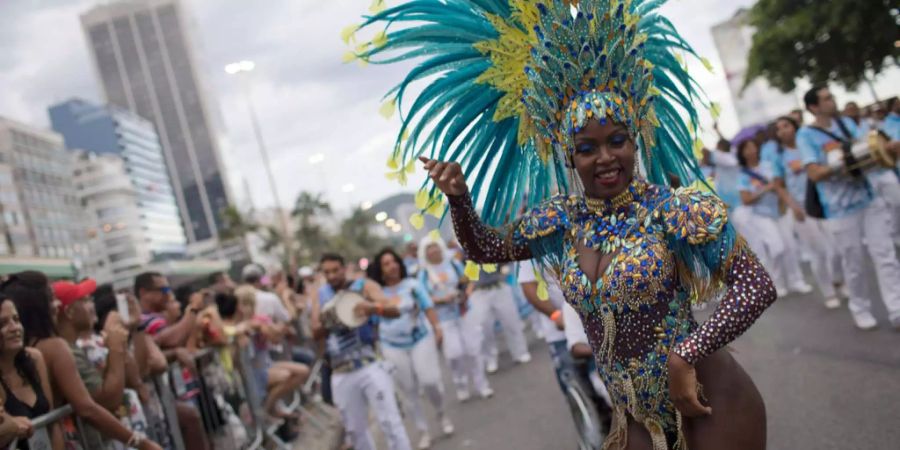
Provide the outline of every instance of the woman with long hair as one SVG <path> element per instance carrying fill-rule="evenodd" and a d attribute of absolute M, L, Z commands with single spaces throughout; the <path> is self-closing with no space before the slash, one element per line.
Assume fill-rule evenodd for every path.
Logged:
<path fill-rule="evenodd" d="M 797 249 L 790 247 L 793 240 L 790 234 L 778 226 L 779 212 L 779 200 L 785 203 L 793 214 L 803 213 L 802 209 L 777 181 L 775 165 L 771 158 L 765 159 L 761 158 L 760 148 L 754 140 L 745 140 L 738 145 L 737 157 L 741 168 L 738 185 L 742 203 L 750 208 L 752 214 L 749 225 L 744 233 L 754 250 L 760 257 L 764 267 L 770 269 L 779 297 L 791 292 L 806 294 L 812 291 L 812 287 L 805 283 Z"/>
<path fill-rule="evenodd" d="M 254 346 L 254 375 L 264 398 L 264 410 L 274 418 L 289 418 L 290 414 L 281 409 L 278 402 L 301 387 L 309 375 L 308 367 L 300 363 L 285 361 L 272 361 L 269 353 L 272 346 L 281 343 L 284 338 L 268 316 L 256 314 L 256 289 L 251 285 L 241 285 L 236 288 L 233 296 L 226 295 L 220 299 L 220 303 L 224 303 L 224 310 L 220 310 L 226 329 L 226 333 L 247 335 L 251 339 Z M 232 301 L 237 302 L 232 307 Z"/>
<path fill-rule="evenodd" d="M 843 278 L 840 272 L 840 258 L 832 244 L 834 241 L 825 230 L 822 219 L 808 216 L 803 206 L 805 201 L 808 184 L 804 161 L 796 142 L 796 134 L 800 126 L 792 117 L 782 116 L 775 121 L 777 140 L 777 147 L 774 155 L 763 155 L 764 158 L 771 158 L 774 163 L 776 180 L 788 193 L 788 206 L 778 221 L 788 252 L 799 255 L 802 248 L 810 252 L 812 273 L 817 282 L 819 290 L 823 295 L 825 308 L 835 309 L 842 305 L 837 293 L 835 281 Z"/>
<path fill-rule="evenodd" d="M 24 345 L 24 330 L 14 303 L 7 295 L 0 293 L 0 384 L 3 390 L 3 421 L 14 433 L 6 434 L 4 438 L 0 438 L 0 447 L 8 445 L 11 439 L 19 439 L 18 449 L 29 449 L 26 439 L 34 432 L 31 420 L 50 411 L 53 400 L 46 365 L 40 352 Z M 63 445 L 61 433 L 56 424 L 52 424 L 50 433 L 54 449 L 61 449 Z"/>
<path fill-rule="evenodd" d="M 71 376 L 78 373 L 73 353 L 67 342 L 57 335 L 55 324 L 56 315 L 62 313 L 58 299 L 54 299 L 48 278 L 42 273 L 34 271 L 26 271 L 10 275 L 2 287 L 2 292 L 9 296 L 15 304 L 24 327 L 26 345 L 35 347 L 41 354 L 47 365 L 54 402 L 53 407 L 57 407 L 65 403 L 72 405 L 75 414 L 87 422 L 105 436 L 141 450 L 161 450 L 158 445 L 139 432 L 130 430 L 120 423 L 117 418 L 93 400 L 84 383 L 80 378 Z"/>
<path fill-rule="evenodd" d="M 470 385 L 481 398 L 487 398 L 493 395 L 486 376 L 484 362 L 481 354 L 482 340 L 482 331 L 476 315 L 467 310 L 467 292 L 468 281 L 465 276 L 463 266 L 458 262 L 440 237 L 425 236 L 420 242 L 418 248 L 420 267 L 418 275 L 419 282 L 426 288 L 434 303 L 436 312 L 444 334 L 442 348 L 443 353 L 451 372 L 458 400 L 462 402 L 470 399 Z"/>
<path fill-rule="evenodd" d="M 567 302 L 575 307 L 586 329 L 599 370 L 613 402 L 614 418 L 605 449 L 764 449 L 766 442 L 766 416 L 762 398 L 746 372 L 724 347 L 750 327 L 777 295 L 769 275 L 729 222 L 726 206 L 704 186 L 693 150 L 699 119 L 693 102 L 705 102 L 683 59 L 696 55 L 670 22 L 656 13 L 664 1 L 634 0 L 455 1 L 416 0 L 373 14 L 358 28 L 379 27 L 375 40 L 352 56 L 374 63 L 423 58 L 390 94 L 396 105 L 407 106 L 389 166 L 404 169 L 420 158 L 430 178 L 421 205 L 429 212 L 440 209 L 446 195 L 455 231 L 469 259 L 487 265 L 534 258 L 558 277 Z M 702 325 L 694 319 L 690 304 L 718 297 L 722 300 Z M 531 207 L 523 216 L 506 223 L 523 201 Z M 418 79 L 430 83 L 416 95 L 406 89 Z M 685 188 L 669 187 L 676 177 Z"/>
<path fill-rule="evenodd" d="M 375 256 L 367 269 L 368 278 L 378 283 L 386 296 L 396 304 L 400 311 L 400 317 L 379 319 L 379 339 L 385 359 L 395 366 L 395 378 L 410 409 L 413 421 L 420 434 L 418 446 L 421 450 L 430 447 L 431 439 L 426 418 L 419 396 L 420 387 L 424 391 L 436 411 L 444 434 L 452 434 L 455 428 L 445 412 L 444 390 L 437 350 L 442 343 L 443 332 L 431 299 L 421 284 L 415 279 L 407 276 L 407 267 L 399 254 L 389 248 L 381 251 Z"/>

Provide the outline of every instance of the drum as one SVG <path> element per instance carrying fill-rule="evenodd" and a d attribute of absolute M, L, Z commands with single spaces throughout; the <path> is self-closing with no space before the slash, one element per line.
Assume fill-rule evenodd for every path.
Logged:
<path fill-rule="evenodd" d="M 358 293 L 351 291 L 340 291 L 322 308 L 322 316 L 324 325 L 329 329 L 341 327 L 348 328 L 356 328 L 365 324 L 368 318 L 364 316 L 357 315 L 354 310 L 359 303 L 368 301 Z"/>
<path fill-rule="evenodd" d="M 827 164 L 832 173 L 841 174 L 846 174 L 853 170 L 858 170 L 864 172 L 877 169 L 891 168 L 895 167 L 897 160 L 895 156 L 887 149 L 887 139 L 876 130 L 869 132 L 865 139 L 855 142 L 851 149 L 851 152 L 856 161 L 852 166 L 845 163 L 844 152 L 838 147 L 826 152 Z"/>

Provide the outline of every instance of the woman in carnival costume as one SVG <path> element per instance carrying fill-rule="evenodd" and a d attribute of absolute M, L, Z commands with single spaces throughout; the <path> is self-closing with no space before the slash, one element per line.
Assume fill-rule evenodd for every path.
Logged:
<path fill-rule="evenodd" d="M 614 422 L 605 449 L 760 449 L 766 445 L 765 405 L 751 380 L 724 347 L 746 330 L 777 297 L 770 278 L 729 222 L 725 205 L 705 188 L 668 188 L 670 178 L 688 186 L 701 176 L 692 148 L 698 118 L 693 103 L 704 102 L 680 55 L 696 56 L 667 19 L 655 13 L 663 0 L 544 0 L 416 0 L 378 11 L 343 36 L 350 39 L 359 29 L 379 27 L 373 41 L 358 46 L 352 56 L 373 63 L 422 60 L 389 95 L 387 107 L 403 110 L 403 124 L 388 166 L 398 171 L 388 175 L 402 179 L 417 158 L 423 160 L 432 185 L 422 209 L 430 213 L 443 208 L 441 191 L 447 196 L 456 233 L 469 258 L 485 265 L 533 258 L 559 276 L 566 300 L 576 308 L 586 329 L 603 380 L 613 398 Z M 721 294 L 721 302 L 707 321 L 699 325 L 692 316 L 691 301 L 707 301 Z M 403 96 L 412 82 L 425 79 L 429 84 L 411 100 Z M 503 226 L 524 200 L 531 210 Z"/>

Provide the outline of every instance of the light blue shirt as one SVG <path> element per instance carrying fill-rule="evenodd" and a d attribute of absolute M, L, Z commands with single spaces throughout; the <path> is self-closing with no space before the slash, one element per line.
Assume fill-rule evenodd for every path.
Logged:
<path fill-rule="evenodd" d="M 900 115 L 891 112 L 885 119 L 880 129 L 885 132 L 889 136 L 891 140 L 900 140 Z"/>
<path fill-rule="evenodd" d="M 872 195 L 868 183 L 864 180 L 859 180 L 844 176 L 836 176 L 817 182 L 816 187 L 826 218 L 835 218 L 847 216 L 864 208 L 872 201 Z M 804 165 L 814 164 L 827 165 L 826 151 L 832 151 L 841 152 L 840 143 L 821 131 L 805 125 L 797 132 L 797 143 Z M 859 139 L 858 130 L 853 121 L 848 118 L 842 117 L 841 119 L 850 134 L 851 139 Z M 829 131 L 839 137 L 843 136 L 840 127 L 833 121 Z M 826 146 L 830 146 L 831 150 L 826 150 Z"/>
<path fill-rule="evenodd" d="M 763 160 L 770 161 L 773 165 L 775 178 L 780 178 L 784 180 L 786 188 L 790 196 L 800 205 L 804 205 L 807 186 L 807 177 L 801 154 L 799 150 L 795 148 L 790 148 L 783 146 L 773 148 L 768 154 L 761 155 Z"/>
<path fill-rule="evenodd" d="M 736 158 L 733 152 L 726 153 L 716 150 L 711 152 L 712 164 L 714 168 L 714 181 L 716 192 L 722 200 L 732 210 L 741 204 L 738 190 L 737 181 L 739 177 L 740 169 Z"/>
<path fill-rule="evenodd" d="M 382 343 L 391 347 L 400 348 L 408 348 L 413 346 L 428 334 L 428 327 L 425 319 L 424 310 L 433 307 L 432 301 L 422 284 L 417 279 L 406 278 L 395 286 L 382 286 L 385 296 L 394 301 L 400 301 L 397 305 L 400 311 L 400 316 L 395 318 L 379 317 L 379 338 Z"/>
<path fill-rule="evenodd" d="M 365 360 L 374 360 L 377 355 L 374 347 L 375 329 L 374 324 L 371 320 L 359 328 L 332 330 L 325 341 L 325 351 L 333 368 L 345 363 L 352 363 L 356 366 L 360 367 L 365 364 Z M 330 286 L 326 284 L 320 288 L 319 293 L 320 306 L 324 306 L 333 299 L 337 292 Z M 361 279 L 351 283 L 348 290 L 361 293 L 365 280 Z"/>
<path fill-rule="evenodd" d="M 461 264 L 454 260 L 446 260 L 441 264 L 436 266 L 428 265 L 420 270 L 419 275 L 419 281 L 421 285 L 425 287 L 432 298 L 442 298 L 451 295 L 460 295 L 460 276 L 464 270 Z M 452 303 L 443 303 L 435 305 L 438 318 L 441 322 L 457 320 L 461 317 L 460 305 L 457 301 Z"/>
<path fill-rule="evenodd" d="M 739 191 L 746 191 L 752 193 L 756 193 L 775 178 L 774 162 L 766 160 L 760 162 L 757 167 L 744 169 L 741 172 L 738 182 Z M 779 217 L 779 202 L 776 192 L 770 191 L 764 194 L 754 203 L 750 206 L 753 213 L 764 217 L 775 218 Z M 762 176 L 765 180 L 758 179 L 748 174 L 747 171 L 751 171 L 756 174 Z"/>

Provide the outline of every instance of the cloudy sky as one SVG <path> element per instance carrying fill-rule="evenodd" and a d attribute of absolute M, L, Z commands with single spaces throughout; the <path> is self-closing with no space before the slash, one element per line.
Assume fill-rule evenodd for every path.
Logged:
<path fill-rule="evenodd" d="M 232 187 L 243 206 L 248 206 L 243 180 L 248 185 L 256 208 L 273 204 L 259 159 L 239 81 L 222 71 L 226 63 L 246 59 L 256 62 L 256 70 L 251 74 L 252 98 L 258 112 L 281 194 L 286 204 L 302 190 L 323 191 L 338 208 L 365 201 L 375 201 L 402 190 L 414 189 L 422 175 L 416 174 L 406 189 L 383 178 L 385 162 L 398 126 L 378 115 L 381 95 L 404 74 L 403 67 L 342 64 L 341 58 L 346 49 L 338 33 L 367 10 L 371 0 L 267 0 L 253 3 L 245 0 L 183 0 L 193 23 L 193 37 L 200 57 L 199 68 L 218 107 L 224 155 Z M 0 84 L 5 95 L 0 96 L 0 115 L 47 127 L 46 106 L 76 96 L 99 101 L 102 97 L 80 26 L 79 15 L 103 0 L 0 0 Z M 731 17 L 739 7 L 751 5 L 753 0 L 672 0 L 663 10 L 697 51 L 711 60 L 716 70 L 712 75 L 698 67 L 693 72 L 711 98 L 723 104 L 722 129 L 728 134 L 736 131 L 737 123 L 710 31 L 711 26 Z M 309 157 L 322 153 L 323 162 L 311 166 Z"/>

